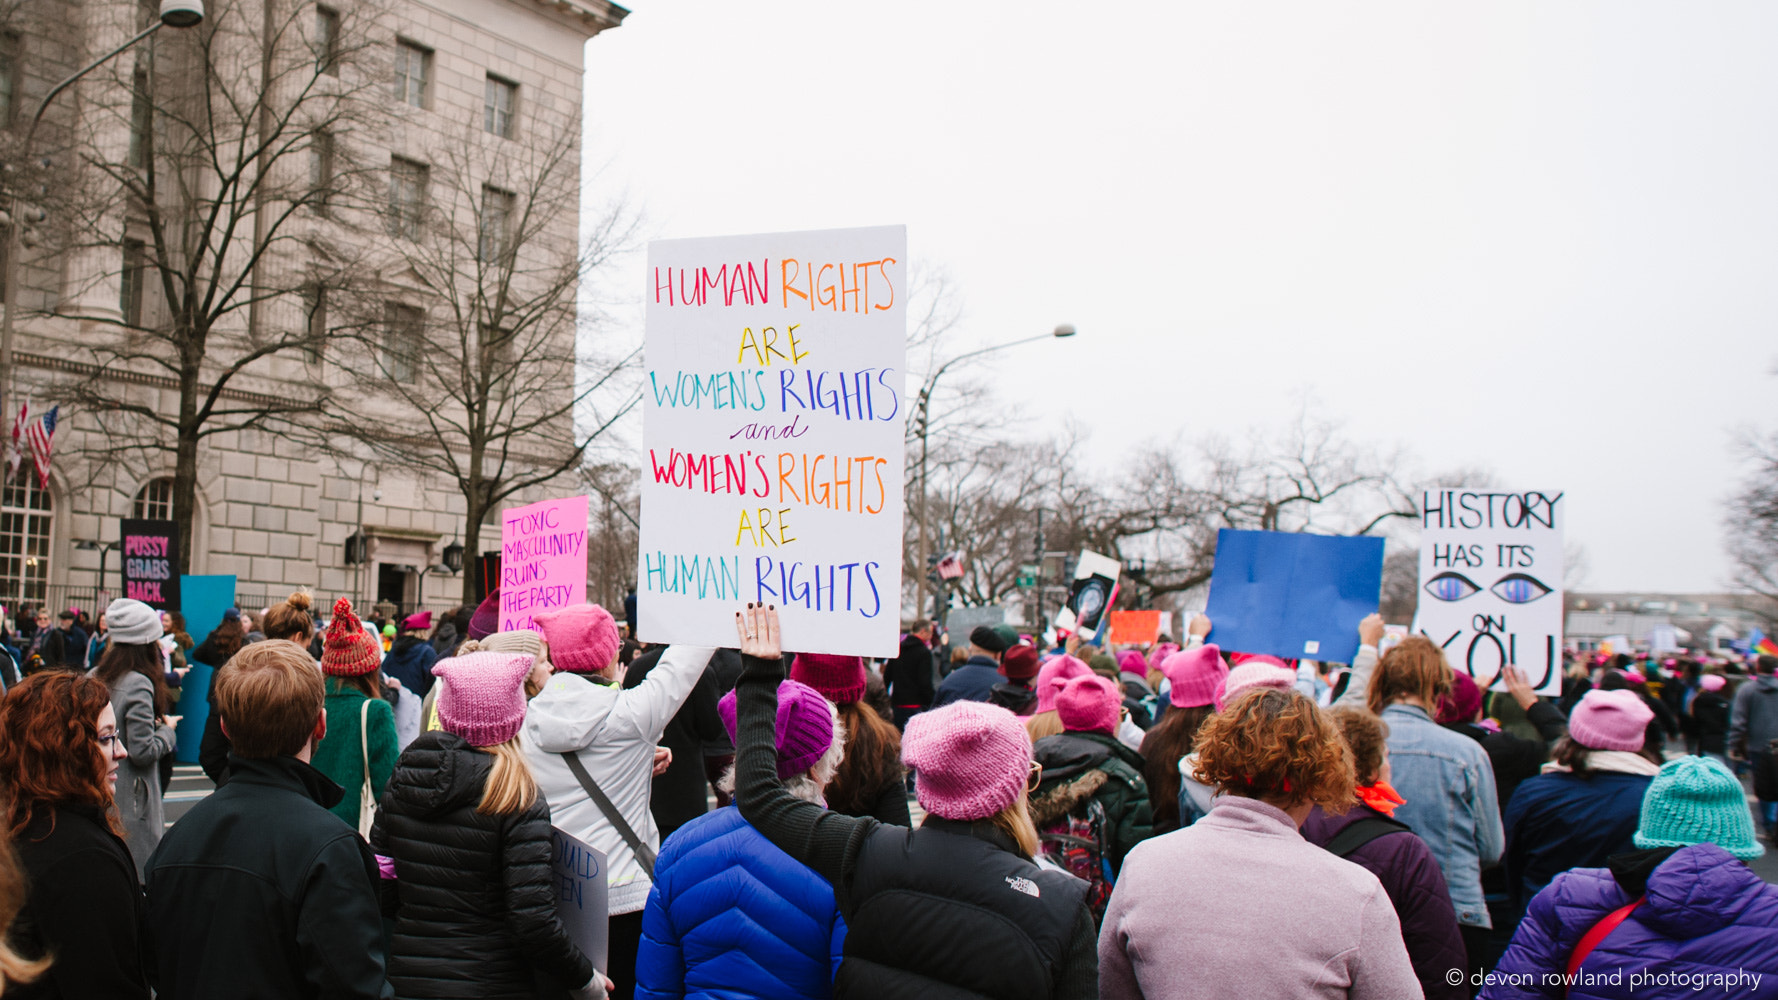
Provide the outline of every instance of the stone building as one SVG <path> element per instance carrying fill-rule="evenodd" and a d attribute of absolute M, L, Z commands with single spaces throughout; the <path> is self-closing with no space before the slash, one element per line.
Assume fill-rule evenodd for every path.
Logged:
<path fill-rule="evenodd" d="M 429 198 L 458 197 L 427 170 L 467 148 L 497 162 L 522 157 L 570 132 L 575 138 L 567 173 L 578 184 L 583 61 L 587 40 L 620 22 L 627 11 L 603 0 L 210 0 L 205 27 L 221 40 L 228 15 L 299 27 L 324 61 L 336 46 L 359 46 L 379 75 L 361 91 L 377 124 L 340 136 L 339 157 L 366 170 L 363 189 L 389 204 L 346 205 L 302 219 L 253 273 L 291 273 L 318 247 L 368 263 L 391 329 L 450 312 L 437 294 L 385 252 L 402 227 L 366 222 L 383 210 L 393 219 Z M 210 435 L 200 444 L 190 573 L 235 575 L 241 604 L 255 608 L 306 585 L 324 602 L 348 594 L 363 606 L 382 599 L 409 608 L 459 604 L 464 579 L 444 563 L 464 552 L 461 572 L 475 573 L 478 554 L 499 549 L 497 511 L 473 538 L 464 538 L 465 500 L 452 481 L 336 436 L 323 447 L 272 424 Z M 29 456 L 0 492 L 0 602 L 93 606 L 120 589 L 119 518 L 170 518 L 175 454 L 163 448 L 123 448 L 115 419 L 85 413 L 65 396 L 48 489 L 40 489 Z M 126 329 L 170 322 L 152 268 L 143 269 L 140 208 L 124 205 L 114 225 L 123 238 L 109 245 L 47 245 L 21 255 L 14 377 L 39 412 L 73 383 L 120 383 L 120 397 L 163 415 L 179 412 L 178 383 L 167 366 L 93 349 L 93 342 Z M 153 14 L 154 0 L 24 0 L 61 13 L 8 26 L 0 37 L 0 110 L 9 126 L 6 155 L 18 156 L 18 135 L 53 82 L 126 39 Z M 244 367 L 218 396 L 218 407 L 274 407 L 325 384 L 363 399 L 359 418 L 399 434 L 424 426 L 411 406 L 350 379 L 385 364 L 371 340 L 275 354 Z M 133 51 L 57 98 L 45 120 L 46 131 L 92 136 L 134 156 L 156 116 L 129 105 L 129 82 L 147 58 Z M 296 335 L 327 322 L 324 291 L 273 296 L 229 316 L 229 334 L 243 344 Z M 574 443 L 570 417 L 549 421 L 514 456 L 552 464 Z M 575 254 L 579 224 L 577 195 L 533 251 Z M 335 169 L 333 139 L 276 170 L 317 176 Z M 506 507 L 577 489 L 571 474 L 501 501 Z M 491 178 L 480 180 L 482 205 L 453 206 L 484 214 L 502 195 Z M 207 182 L 180 179 L 202 198 Z M 573 330 L 559 346 L 573 355 Z M 170 28 L 143 45 L 166 43 Z"/>

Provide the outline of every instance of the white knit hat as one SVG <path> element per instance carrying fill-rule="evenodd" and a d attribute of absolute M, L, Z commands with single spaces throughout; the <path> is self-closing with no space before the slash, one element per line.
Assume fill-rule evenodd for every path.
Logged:
<path fill-rule="evenodd" d="M 158 641 L 163 635 L 160 613 L 140 601 L 120 597 L 108 606 L 105 616 L 109 640 L 113 643 L 143 645 Z"/>

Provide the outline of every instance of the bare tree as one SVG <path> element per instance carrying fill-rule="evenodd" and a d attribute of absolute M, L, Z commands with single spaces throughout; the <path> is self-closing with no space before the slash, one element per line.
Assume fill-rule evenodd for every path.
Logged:
<path fill-rule="evenodd" d="M 312 430 L 330 394 L 302 361 L 320 347 L 298 304 L 306 290 L 358 272 L 354 221 L 370 176 L 353 149 L 361 134 L 376 127 L 387 70 L 374 25 L 379 7 L 372 1 L 339 6 L 324 27 L 314 5 L 293 0 L 212 0 L 201 28 L 159 34 L 103 72 L 75 127 L 48 141 L 47 160 L 77 177 L 78 189 L 63 203 L 59 245 L 67 291 L 53 307 L 55 314 L 80 323 L 82 362 L 46 389 L 94 432 L 72 458 L 95 467 L 152 464 L 154 454 L 173 454 L 173 513 L 181 526 L 179 564 L 189 568 L 200 449 L 214 435 L 251 429 Z M 152 7 L 119 4 L 113 9 L 148 18 Z"/>
<path fill-rule="evenodd" d="M 1748 436 L 1742 443 L 1751 469 L 1737 491 L 1727 501 L 1725 522 L 1728 552 L 1733 562 L 1735 585 L 1766 599 L 1768 605 L 1778 601 L 1778 434 L 1767 437 Z"/>
<path fill-rule="evenodd" d="M 635 239 L 635 221 L 621 206 L 607 213 L 589 236 L 577 241 L 579 122 L 569 116 L 533 109 L 521 143 L 504 142 L 485 134 L 481 122 L 462 124 L 462 136 L 445 144 L 441 161 L 426 165 L 422 178 L 393 178 L 392 184 L 415 183 L 424 193 L 423 206 L 393 200 L 383 219 L 390 235 L 374 282 L 360 283 L 343 309 L 337 331 L 363 348 L 338 362 L 362 388 L 398 404 L 386 420 L 371 420 L 335 406 L 336 421 L 385 460 L 451 482 L 465 500 L 464 538 L 472 539 L 501 501 L 580 467 L 589 445 L 639 402 L 639 392 L 626 388 L 614 404 L 596 406 L 633 369 L 637 351 L 602 357 L 579 327 L 577 292 L 583 277 L 630 249 Z M 466 573 L 463 600 L 473 601 L 475 580 Z"/>

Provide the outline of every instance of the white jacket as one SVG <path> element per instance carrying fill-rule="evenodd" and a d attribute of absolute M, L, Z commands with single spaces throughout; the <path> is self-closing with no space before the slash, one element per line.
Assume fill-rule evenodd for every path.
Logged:
<path fill-rule="evenodd" d="M 666 726 L 688 697 L 713 654 L 714 648 L 672 645 L 640 685 L 627 691 L 583 675 L 558 672 L 529 704 L 520 739 L 538 785 L 550 808 L 551 823 L 605 854 L 610 892 L 608 913 L 616 915 L 643 910 L 652 884 L 627 844 L 575 778 L 561 754 L 574 751 L 596 783 L 643 841 L 658 852 L 661 838 L 650 811 L 653 752 Z"/>

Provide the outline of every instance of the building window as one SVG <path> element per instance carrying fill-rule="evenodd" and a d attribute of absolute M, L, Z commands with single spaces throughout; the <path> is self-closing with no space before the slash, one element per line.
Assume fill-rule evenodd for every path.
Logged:
<path fill-rule="evenodd" d="M 383 370 L 393 382 L 412 383 L 416 373 L 416 362 L 422 346 L 423 326 L 423 313 L 419 308 L 397 303 L 388 303 L 385 308 L 384 333 Z"/>
<path fill-rule="evenodd" d="M 418 239 L 422 212 L 424 208 L 428 174 L 428 166 L 394 156 L 391 163 L 389 218 L 389 231 L 392 235 L 412 240 Z"/>
<path fill-rule="evenodd" d="M 146 249 L 143 241 L 127 238 L 123 240 L 119 308 L 124 323 L 130 326 L 141 326 L 146 274 Z"/>
<path fill-rule="evenodd" d="M 40 602 L 46 599 L 53 520 L 53 505 L 48 492 L 40 488 L 32 462 L 26 460 L 0 493 L 0 602 L 13 606 L 23 601 Z"/>
<path fill-rule="evenodd" d="M 16 117 L 16 104 L 20 71 L 20 58 L 21 46 L 19 36 L 11 33 L 0 33 L 0 127 L 11 127 Z"/>
<path fill-rule="evenodd" d="M 394 96 L 397 101 L 418 108 L 425 108 L 432 55 L 430 50 L 405 40 L 397 40 L 395 54 Z"/>
<path fill-rule="evenodd" d="M 312 135 L 309 151 L 310 197 L 317 210 L 325 213 L 334 179 L 334 136 L 328 132 L 317 132 Z"/>
<path fill-rule="evenodd" d="M 484 129 L 488 132 L 507 139 L 514 137 L 514 118 L 517 102 L 518 84 L 490 74 L 486 78 L 484 104 Z"/>
<path fill-rule="evenodd" d="M 132 100 L 129 143 L 127 165 L 133 168 L 144 168 L 151 144 L 151 131 L 153 120 L 153 108 L 150 92 L 150 73 L 146 66 L 139 65 L 133 75 Z"/>
<path fill-rule="evenodd" d="M 306 362 L 311 365 L 319 365 L 323 359 L 328 327 L 328 304 L 326 287 L 319 285 L 313 285 L 303 292 L 305 331 L 303 351 Z"/>
<path fill-rule="evenodd" d="M 317 6 L 313 45 L 319 71 L 325 75 L 338 76 L 338 51 L 340 16 L 337 10 L 326 6 Z"/>
<path fill-rule="evenodd" d="M 168 520 L 173 519 L 173 480 L 169 477 L 151 480 L 143 486 L 135 497 L 132 517 L 137 519 Z"/>
<path fill-rule="evenodd" d="M 479 247 L 480 259 L 486 263 L 493 263 L 501 259 L 509 249 L 511 223 L 516 199 L 514 194 L 489 186 L 483 186 L 479 233 Z"/>

